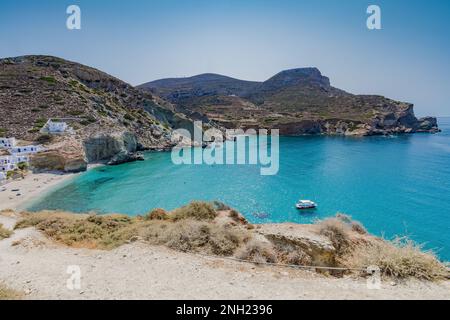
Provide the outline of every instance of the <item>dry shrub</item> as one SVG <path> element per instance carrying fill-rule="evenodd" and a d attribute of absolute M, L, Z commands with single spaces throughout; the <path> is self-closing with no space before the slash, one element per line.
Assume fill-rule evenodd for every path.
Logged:
<path fill-rule="evenodd" d="M 248 224 L 248 221 L 237 211 L 233 209 L 231 209 L 228 214 L 231 219 L 237 223 L 242 224 Z"/>
<path fill-rule="evenodd" d="M 21 298 L 22 296 L 23 295 L 14 290 L 10 289 L 1 283 L 0 284 L 0 300 L 17 300 Z"/>
<path fill-rule="evenodd" d="M 340 220 L 344 223 L 347 224 L 351 224 L 352 222 L 353 221 L 351 216 L 344 213 L 342 213 L 338 212 L 335 216 L 336 218 Z"/>
<path fill-rule="evenodd" d="M 312 265 L 312 257 L 306 252 L 301 248 L 293 243 L 288 241 L 284 241 L 276 240 L 272 239 L 272 242 L 277 253 L 277 257 L 278 261 L 286 264 L 299 265 Z"/>
<path fill-rule="evenodd" d="M 171 216 L 174 221 L 185 219 L 206 220 L 213 220 L 217 215 L 217 214 L 213 207 L 210 203 L 198 201 L 194 201 L 189 204 L 180 208 L 173 210 Z"/>
<path fill-rule="evenodd" d="M 307 254 L 304 251 L 298 250 L 294 251 L 292 251 L 288 253 L 283 258 L 283 262 L 288 264 L 297 265 L 312 265 L 312 258 Z"/>
<path fill-rule="evenodd" d="M 150 212 L 143 218 L 146 220 L 166 220 L 170 219 L 169 215 L 168 214 L 165 210 L 160 208 L 155 208 L 157 209 L 154 209 Z"/>
<path fill-rule="evenodd" d="M 423 251 L 423 246 L 417 244 L 407 238 L 397 238 L 391 241 L 381 239 L 372 243 L 365 247 L 358 247 L 351 256 L 347 258 L 350 266 L 360 268 L 365 268 L 369 266 L 375 266 L 379 267 L 383 276 L 399 278 L 407 278 L 411 277 L 424 280 L 435 280 L 444 279 L 449 276 L 446 266 L 438 260 L 432 251 Z"/>
<path fill-rule="evenodd" d="M 174 249 L 186 252 L 199 252 L 208 254 L 225 255 L 231 255 L 240 244 L 246 237 L 245 232 L 238 228 L 225 225 L 217 225 L 212 223 L 190 219 L 185 219 L 176 222 L 156 221 L 148 222 L 139 227 L 142 238 L 153 244 L 165 245 Z"/>
<path fill-rule="evenodd" d="M 218 211 L 222 211 L 231 210 L 231 208 L 227 205 L 220 201 L 213 201 L 213 205 L 214 209 Z"/>
<path fill-rule="evenodd" d="M 22 219 L 18 221 L 15 228 L 35 227 L 46 235 L 54 240 L 70 246 L 95 248 L 104 249 L 109 249 L 117 247 L 123 244 L 133 236 L 132 227 L 134 220 L 129 217 L 122 215 L 107 215 L 103 216 L 91 215 L 80 215 L 61 212 L 43 212 L 41 213 L 30 213 L 24 214 Z"/>
<path fill-rule="evenodd" d="M 329 218 L 321 221 L 317 223 L 319 234 L 326 236 L 330 240 L 337 251 L 338 255 L 344 253 L 347 249 L 350 243 L 349 228 L 347 224 L 343 222 L 340 218 L 334 217 L 336 218 Z"/>
<path fill-rule="evenodd" d="M 257 263 L 277 263 L 277 255 L 271 243 L 260 241 L 256 239 L 251 239 L 236 253 L 236 257 L 239 259 L 245 260 Z"/>
<path fill-rule="evenodd" d="M 351 221 L 350 226 L 352 231 L 356 232 L 360 234 L 368 234 L 367 230 L 365 228 L 360 222 L 356 221 Z"/>
<path fill-rule="evenodd" d="M 3 224 L 0 224 L 0 240 L 2 240 L 6 238 L 9 238 L 12 234 L 13 232 L 3 227 Z"/>

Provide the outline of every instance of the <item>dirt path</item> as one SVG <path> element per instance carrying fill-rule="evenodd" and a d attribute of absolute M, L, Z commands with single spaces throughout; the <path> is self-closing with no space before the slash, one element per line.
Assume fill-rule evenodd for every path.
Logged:
<path fill-rule="evenodd" d="M 393 286 L 389 283 L 383 283 L 381 290 L 368 290 L 364 279 L 345 278 L 341 279 L 329 278 L 311 272 L 271 267 L 263 267 L 217 258 L 210 258 L 177 252 L 163 247 L 150 246 L 144 243 L 135 243 L 126 245 L 111 251 L 105 251 L 69 248 L 53 243 L 32 228 L 15 231 L 13 237 L 0 241 L 0 279 L 11 288 L 25 292 L 25 298 L 36 299 L 450 299 L 450 282 L 438 284 L 411 281 Z M 66 273 L 69 265 L 79 266 L 81 271 L 81 289 L 69 290 L 66 283 L 70 275 Z M 15 220 L 8 217 L 0 216 L 0 222 L 7 227 L 13 227 Z"/>

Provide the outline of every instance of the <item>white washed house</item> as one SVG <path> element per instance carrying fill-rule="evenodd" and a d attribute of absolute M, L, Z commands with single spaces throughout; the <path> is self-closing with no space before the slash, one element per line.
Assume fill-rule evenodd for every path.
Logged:
<path fill-rule="evenodd" d="M 60 134 L 71 130 L 70 129 L 70 128 L 66 122 L 60 121 L 54 121 L 51 119 L 49 119 L 46 124 L 45 124 L 41 130 L 41 133 Z"/>
<path fill-rule="evenodd" d="M 0 156 L 0 172 L 4 172 L 5 173 L 11 170 L 13 170 L 17 167 L 16 164 L 14 157 L 15 156 L 7 155 L 3 155 L 5 156 Z"/>
<path fill-rule="evenodd" d="M 0 183 L 4 181 L 5 179 L 6 181 L 7 175 L 6 177 L 6 173 L 0 171 Z"/>
<path fill-rule="evenodd" d="M 14 138 L 2 138 L 4 137 L 0 138 L 0 148 L 3 148 L 8 149 L 14 147 L 16 144 L 16 139 Z"/>
<path fill-rule="evenodd" d="M 40 146 L 33 145 L 29 145 L 27 146 L 16 146 L 9 149 L 13 156 L 18 156 L 32 154 L 36 153 L 42 150 Z"/>

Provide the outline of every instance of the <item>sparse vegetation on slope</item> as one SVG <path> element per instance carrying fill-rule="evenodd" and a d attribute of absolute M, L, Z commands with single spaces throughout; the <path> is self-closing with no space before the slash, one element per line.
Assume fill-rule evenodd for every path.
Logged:
<path fill-rule="evenodd" d="M 117 215 L 74 214 L 59 212 L 23 213 L 15 228 L 35 227 L 50 238 L 70 246 L 103 249 L 113 249 L 123 244 L 139 240 L 155 245 L 162 245 L 180 251 L 222 256 L 231 256 L 257 263 L 277 263 L 298 265 L 365 269 L 371 265 L 379 266 L 384 276 L 399 278 L 412 277 L 429 280 L 443 279 L 446 275 L 446 267 L 431 253 L 425 252 L 411 242 L 387 241 L 367 234 L 361 224 L 353 221 L 349 216 L 341 215 L 321 221 L 312 226 L 287 224 L 286 234 L 276 232 L 283 225 L 270 225 L 275 232 L 264 230 L 261 226 L 253 227 L 236 211 L 223 204 L 194 201 L 187 205 L 169 212 L 162 209 L 154 209 L 148 215 L 132 217 Z"/>
<path fill-rule="evenodd" d="M 7 116 L 0 118 L 0 128 L 10 136 L 29 141 L 49 142 L 44 138 L 40 136 L 40 130 L 50 118 L 55 120 L 63 118 L 76 130 L 79 139 L 98 131 L 112 132 L 129 131 L 139 137 L 141 144 L 146 147 L 154 147 L 160 142 L 168 143 L 170 139 L 168 135 L 172 127 L 188 126 L 190 122 L 185 116 L 176 113 L 170 103 L 165 102 L 149 93 L 143 92 L 120 80 L 98 70 L 76 63 L 50 56 L 40 56 L 37 55 L 0 59 L 0 85 L 2 97 L 0 101 L 0 108 Z M 162 127 L 164 122 L 170 125 L 166 128 Z"/>
<path fill-rule="evenodd" d="M 256 82 L 244 81 L 219 75 L 205 74 L 187 78 L 163 79 L 143 84 L 139 88 L 161 96 L 175 104 L 179 111 L 191 116 L 195 114 L 205 117 L 227 128 L 278 128 L 283 135 L 318 134 L 322 133 L 329 134 L 363 135 L 425 131 L 437 131 L 436 118 L 417 119 L 414 115 L 412 104 L 392 100 L 381 96 L 369 95 L 355 95 L 345 92 L 330 85 L 330 80 L 316 68 L 299 68 L 280 72 L 264 82 Z"/>
<path fill-rule="evenodd" d="M 373 242 L 365 246 L 356 247 L 347 259 L 350 265 L 355 267 L 372 266 L 378 266 L 384 276 L 399 278 L 405 278 L 412 277 L 420 279 L 429 280 L 444 279 L 448 276 L 448 272 L 445 266 L 440 262 L 432 251 L 424 251 L 422 247 L 411 240 L 407 238 L 396 238 L 392 241 L 382 240 Z"/>

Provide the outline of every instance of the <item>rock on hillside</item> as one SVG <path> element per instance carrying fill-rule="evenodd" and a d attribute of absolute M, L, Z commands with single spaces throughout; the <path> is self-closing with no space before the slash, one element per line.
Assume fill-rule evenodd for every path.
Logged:
<path fill-rule="evenodd" d="M 252 82 L 239 80 L 217 75 L 212 76 L 201 75 L 189 78 L 163 79 L 141 85 L 139 88 L 166 98 L 176 105 L 178 111 L 190 115 L 195 114 L 227 128 L 253 128 L 280 129 L 280 133 L 286 135 L 317 134 L 364 135 L 423 132 L 438 132 L 437 120 L 431 117 L 420 119 L 415 118 L 412 104 L 392 100 L 381 96 L 369 95 L 354 95 L 331 86 L 329 78 L 322 75 L 318 68 L 300 68 L 283 71 L 263 82 Z"/>

